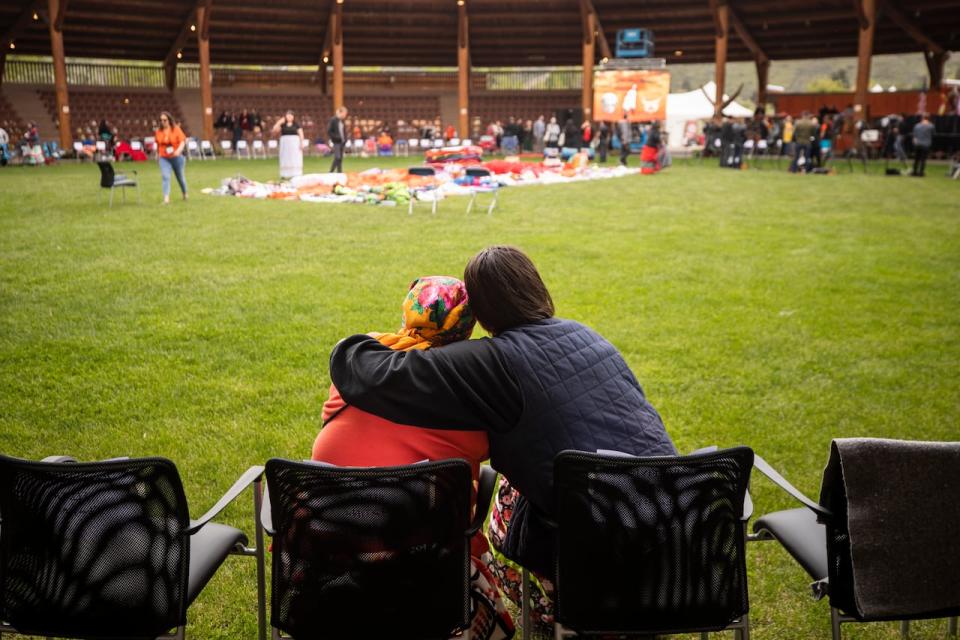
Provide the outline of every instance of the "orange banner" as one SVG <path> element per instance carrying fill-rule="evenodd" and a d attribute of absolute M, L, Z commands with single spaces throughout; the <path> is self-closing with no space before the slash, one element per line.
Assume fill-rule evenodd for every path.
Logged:
<path fill-rule="evenodd" d="M 594 78 L 594 96 L 593 117 L 598 120 L 615 121 L 622 120 L 624 113 L 630 122 L 644 122 L 666 119 L 666 104 L 670 86 L 670 73 L 665 70 L 608 70 L 596 72 Z"/>

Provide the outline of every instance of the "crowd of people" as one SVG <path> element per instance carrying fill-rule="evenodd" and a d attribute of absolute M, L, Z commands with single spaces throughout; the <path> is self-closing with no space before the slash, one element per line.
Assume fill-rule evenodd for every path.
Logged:
<path fill-rule="evenodd" d="M 751 119 L 716 117 L 704 126 L 702 143 L 704 156 L 718 156 L 721 167 L 739 169 L 748 156 L 761 154 L 784 156 L 790 160 L 789 171 L 796 173 L 826 172 L 830 161 L 836 158 L 854 156 L 864 158 L 872 155 L 899 161 L 906 167 L 911 151 L 915 161 L 909 175 L 924 177 L 927 159 L 933 147 L 935 128 L 927 113 L 912 117 L 905 114 L 891 114 L 874 123 L 876 135 L 868 141 L 862 135 L 869 123 L 855 118 L 852 104 L 842 111 L 826 106 L 816 114 L 806 110 L 796 119 L 789 115 L 770 117 L 759 108 Z"/>

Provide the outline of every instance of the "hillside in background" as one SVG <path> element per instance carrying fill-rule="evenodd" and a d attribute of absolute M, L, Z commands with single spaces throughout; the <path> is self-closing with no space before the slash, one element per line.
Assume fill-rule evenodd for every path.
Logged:
<path fill-rule="evenodd" d="M 852 91 L 856 77 L 857 61 L 856 57 L 799 60 L 771 61 L 769 83 L 783 86 L 787 92 L 823 91 L 827 89 L 840 91 L 845 90 Z M 929 81 L 922 53 L 915 54 L 879 55 L 873 58 L 870 84 L 879 83 L 887 89 L 892 85 L 900 89 L 920 89 Z M 714 78 L 714 65 L 709 63 L 695 64 L 670 65 L 671 79 L 671 91 L 677 92 L 695 89 Z M 739 101 L 745 104 L 753 102 L 756 98 L 757 84 L 755 65 L 751 62 L 737 62 L 727 64 L 727 93 L 731 94 L 743 83 Z M 960 55 L 954 54 L 946 64 L 945 78 L 960 78 Z"/>

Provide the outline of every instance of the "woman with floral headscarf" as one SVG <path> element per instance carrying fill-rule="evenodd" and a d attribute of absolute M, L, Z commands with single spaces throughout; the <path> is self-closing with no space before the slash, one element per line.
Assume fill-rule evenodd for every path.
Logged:
<path fill-rule="evenodd" d="M 386 466 L 412 464 L 420 461 L 459 458 L 469 462 L 476 487 L 481 463 L 489 457 L 488 437 L 486 431 L 435 430 L 392 422 L 345 403 L 335 386 L 331 385 L 329 397 L 323 408 L 323 426 L 313 445 L 312 459 L 341 466 Z M 475 318 L 469 304 L 465 284 L 453 277 L 432 276 L 415 279 L 403 300 L 401 328 L 397 333 L 369 333 L 382 344 L 396 351 L 424 350 L 468 339 L 475 325 Z M 473 602 L 485 605 L 475 607 L 471 637 L 483 640 L 505 640 L 513 637 L 514 626 L 497 589 L 495 580 L 488 567 L 492 560 L 486 539 L 479 532 L 472 542 L 473 568 L 472 577 Z"/>

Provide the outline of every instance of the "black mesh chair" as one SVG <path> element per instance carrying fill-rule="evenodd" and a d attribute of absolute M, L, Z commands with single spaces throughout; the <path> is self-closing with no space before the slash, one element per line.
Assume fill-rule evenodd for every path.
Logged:
<path fill-rule="evenodd" d="M 258 528 L 256 549 L 248 548 L 247 536 L 235 528 L 210 522 L 251 483 L 255 485 L 255 509 L 258 505 L 262 467 L 251 467 L 207 513 L 197 520 L 190 520 L 184 489 L 174 463 L 162 458 L 122 459 L 80 464 L 62 456 L 38 462 L 0 456 L 0 634 L 6 633 L 92 639 L 183 637 L 187 609 L 230 553 L 257 557 L 259 581 L 264 582 L 262 534 Z M 260 595 L 260 639 L 265 638 L 265 608 Z"/>
<path fill-rule="evenodd" d="M 831 462 L 824 473 L 820 502 L 815 502 L 797 489 L 767 462 L 758 456 L 755 462 L 756 468 L 804 506 L 763 515 L 754 522 L 754 540 L 777 540 L 811 577 L 813 594 L 818 599 L 829 597 L 830 603 L 832 639 L 840 640 L 842 623 L 900 620 L 901 637 L 908 638 L 910 619 L 947 618 L 950 635 L 957 636 L 957 615 L 960 609 L 960 561 L 956 549 L 957 536 L 960 532 L 960 517 L 941 512 L 934 518 L 916 520 L 918 514 L 911 503 L 921 496 L 928 502 L 934 497 L 917 486 L 911 486 L 911 478 L 929 472 L 935 460 L 917 457 L 914 464 L 915 471 L 905 477 L 898 470 L 888 469 L 882 462 L 870 463 L 879 475 L 871 482 L 869 504 L 895 539 L 903 536 L 901 529 L 916 525 L 940 540 L 919 552 L 952 576 L 953 606 L 916 607 L 896 615 L 869 615 L 862 611 L 863 602 L 854 594 L 858 578 L 852 555 L 847 498 L 835 440 L 831 452 Z M 960 463 L 947 461 L 945 468 L 957 467 L 952 473 L 940 471 L 935 483 L 953 501 L 960 486 Z M 910 581 L 926 582 L 930 575 L 918 566 L 892 576 L 899 589 L 914 593 Z M 888 511 L 886 504 L 895 501 L 898 493 L 906 497 L 906 517 L 891 517 L 901 506 Z M 856 473 L 854 462 L 846 461 L 847 476 Z M 954 454 L 954 461 L 960 459 L 960 444 L 953 443 L 958 450 Z M 882 542 L 871 551 L 884 554 Z M 898 594 L 892 593 L 888 598 L 895 601 Z M 921 446 L 925 443 L 905 443 Z"/>
<path fill-rule="evenodd" d="M 125 190 L 131 187 L 136 188 L 137 192 L 138 204 L 140 201 L 140 193 L 136 170 L 132 171 L 134 177 L 130 177 L 124 174 L 116 174 L 112 163 L 108 161 L 97 161 L 101 174 L 100 186 L 102 194 L 102 189 L 110 189 L 110 196 L 109 205 L 112 209 L 114 190 L 118 188 L 121 190 L 123 201 L 125 203 Z"/>
<path fill-rule="evenodd" d="M 270 498 L 270 521 L 264 525 L 274 537 L 271 606 L 272 637 L 279 638 L 282 632 L 296 638 L 311 640 L 384 637 L 425 640 L 444 640 L 460 629 L 468 629 L 470 618 L 470 539 L 484 519 L 471 521 L 471 470 L 466 460 L 451 460 L 381 468 L 354 468 L 272 459 L 265 465 Z"/>
<path fill-rule="evenodd" d="M 741 640 L 749 639 L 747 579 L 745 557 L 746 523 L 745 502 L 754 453 L 744 446 L 709 453 L 672 457 L 631 457 L 564 451 L 555 460 L 555 490 L 557 511 L 556 614 L 555 637 L 571 634 L 663 634 L 716 631 L 735 628 Z"/>

